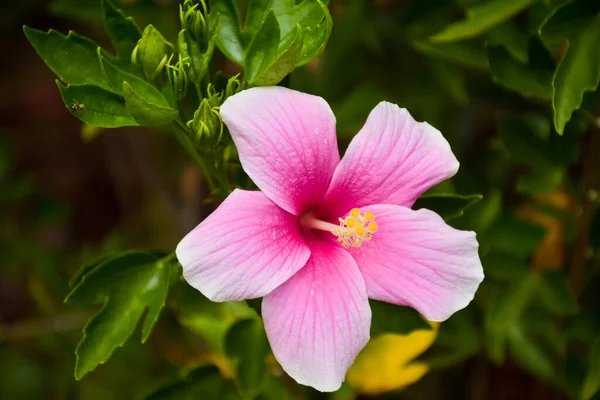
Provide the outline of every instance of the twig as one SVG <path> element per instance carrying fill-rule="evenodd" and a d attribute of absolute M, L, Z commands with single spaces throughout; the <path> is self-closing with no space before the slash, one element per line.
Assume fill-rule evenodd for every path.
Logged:
<path fill-rule="evenodd" d="M 598 192 L 600 189 L 600 133 L 598 126 L 594 125 L 591 130 L 591 137 L 586 156 L 584 160 L 582 180 L 583 188 L 583 196 L 581 210 L 578 220 L 577 232 L 574 245 L 570 271 L 570 285 L 578 298 L 582 290 L 585 266 L 588 259 L 589 239 L 591 224 L 592 219 L 598 207 Z"/>
<path fill-rule="evenodd" d="M 0 342 L 7 341 L 21 340 L 33 338 L 54 333 L 66 332 L 82 328 L 86 321 L 90 318 L 90 314 L 85 312 L 73 312 L 68 314 L 58 315 L 52 318 L 27 320 L 18 322 L 10 325 L 0 325 Z"/>

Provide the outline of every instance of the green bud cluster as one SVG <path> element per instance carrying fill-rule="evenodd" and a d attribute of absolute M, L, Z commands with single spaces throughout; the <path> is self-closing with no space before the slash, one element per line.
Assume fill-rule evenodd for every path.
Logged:
<path fill-rule="evenodd" d="M 145 76 L 149 81 L 155 81 L 163 71 L 173 53 L 173 45 L 165 39 L 159 31 L 152 25 L 148 25 L 144 30 L 141 38 L 138 42 L 132 53 L 131 61 L 134 64 L 140 63 Z"/>
<path fill-rule="evenodd" d="M 223 123 L 219 111 L 220 107 L 226 98 L 246 88 L 246 83 L 239 80 L 239 75 L 235 75 L 229 79 L 225 87 L 222 91 L 218 91 L 212 84 L 209 84 L 206 91 L 207 95 L 201 102 L 198 108 L 194 114 L 194 118 L 187 123 L 193 135 L 192 140 L 201 147 L 208 145 L 218 145 L 223 144 Z"/>
<path fill-rule="evenodd" d="M 187 123 L 188 129 L 189 127 L 195 137 L 192 138 L 197 145 L 204 147 L 207 145 L 218 145 L 222 141 L 223 133 L 223 123 L 219 111 L 219 107 L 212 106 L 208 99 L 203 99 L 195 113 L 193 119 Z"/>
<path fill-rule="evenodd" d="M 178 45 L 182 60 L 185 62 L 189 72 L 189 79 L 194 85 L 199 85 L 208 70 L 208 65 L 213 55 L 219 22 L 218 15 L 214 18 L 210 18 L 206 4 L 203 0 L 197 3 L 191 0 L 187 0 L 180 7 L 180 20 L 182 29 L 179 34 L 178 39 Z"/>
<path fill-rule="evenodd" d="M 201 46 L 201 50 L 205 51 L 208 43 L 206 39 L 209 37 L 209 23 L 207 19 L 208 11 L 206 4 L 203 0 L 199 3 L 194 3 L 194 1 L 186 0 L 183 5 L 180 5 L 180 22 L 183 29 L 187 30 L 193 40 Z"/>

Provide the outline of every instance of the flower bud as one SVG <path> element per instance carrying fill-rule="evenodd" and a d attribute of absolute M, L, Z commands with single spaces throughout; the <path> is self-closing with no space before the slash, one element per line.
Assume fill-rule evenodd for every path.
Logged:
<path fill-rule="evenodd" d="M 230 78 L 227 83 L 225 90 L 225 99 L 247 88 L 247 82 L 239 80 L 239 74 L 236 74 L 236 75 Z"/>
<path fill-rule="evenodd" d="M 193 139 L 196 144 L 202 147 L 209 145 L 215 145 L 220 142 L 223 134 L 223 123 L 219 112 L 218 107 L 212 107 L 208 99 L 203 99 L 198 108 L 194 114 L 194 119 L 188 122 L 188 127 L 190 128 L 194 135 Z"/>
<path fill-rule="evenodd" d="M 164 69 L 172 52 L 173 47 L 154 26 L 148 25 L 144 30 L 142 36 L 132 54 L 132 62 L 141 64 L 144 74 L 149 81 L 154 81 Z"/>
<path fill-rule="evenodd" d="M 181 100 L 185 95 L 187 91 L 188 81 L 188 77 L 184 67 L 183 61 L 180 54 L 179 59 L 177 63 L 173 66 L 171 63 L 173 57 L 172 55 L 167 64 L 167 77 L 173 93 L 177 100 Z"/>

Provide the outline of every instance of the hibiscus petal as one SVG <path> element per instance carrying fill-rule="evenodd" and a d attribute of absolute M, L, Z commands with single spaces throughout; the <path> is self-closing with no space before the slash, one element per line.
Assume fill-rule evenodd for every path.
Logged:
<path fill-rule="evenodd" d="M 322 199 L 328 188 L 334 171 L 340 159 L 337 145 L 335 129 L 335 118 L 328 104 L 322 98 L 280 87 L 259 87 L 243 91 L 227 99 L 220 109 L 223 120 L 229 129 L 238 151 L 243 169 L 260 189 L 274 202 L 287 211 L 296 215 L 302 215 Z"/>
<path fill-rule="evenodd" d="M 371 313 L 363 279 L 352 257 L 344 249 L 322 242 L 316 241 L 311 244 L 311 256 L 306 266 L 290 279 L 264 298 L 262 305 L 262 314 L 270 343 L 275 356 L 285 371 L 300 384 L 309 385 L 321 391 L 335 391 L 340 387 L 346 373 L 357 355 L 369 340 Z"/>
<path fill-rule="evenodd" d="M 183 239 L 177 246 L 176 255 L 183 267 L 183 274 L 187 282 L 211 300 L 216 301 L 238 300 L 261 297 L 269 293 L 292 276 L 305 265 L 310 255 L 310 249 L 302 235 L 298 218 L 281 209 L 261 192 L 234 190 L 218 208 Z"/>
<path fill-rule="evenodd" d="M 352 208 L 372 204 L 392 204 L 410 207 L 423 192 L 440 182 L 449 178 L 457 172 L 459 165 L 448 143 L 439 131 L 427 123 L 415 121 L 407 110 L 387 102 L 381 102 L 371 112 L 365 125 L 352 141 L 334 174 L 333 180 L 321 209 L 322 213 L 335 218 L 343 216 Z"/>
<path fill-rule="evenodd" d="M 386 302 L 414 307 L 430 321 L 442 321 L 469 304 L 484 276 L 482 266 L 478 254 L 478 244 L 474 232 L 460 231 L 449 226 L 434 212 L 424 209 L 416 211 L 404 207 L 389 205 L 374 205 L 363 208 L 373 213 L 378 226 L 370 242 L 363 243 L 362 247 L 349 249 L 364 277 L 369 297 Z"/>

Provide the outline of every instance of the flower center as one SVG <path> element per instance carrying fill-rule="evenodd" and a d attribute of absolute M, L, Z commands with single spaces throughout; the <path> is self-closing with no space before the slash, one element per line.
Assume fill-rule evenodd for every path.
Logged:
<path fill-rule="evenodd" d="M 374 220 L 374 215 L 367 210 L 363 215 L 358 208 L 353 208 L 345 218 L 339 218 L 339 226 L 316 218 L 310 213 L 304 215 L 301 219 L 302 226 L 309 228 L 326 231 L 336 236 L 338 241 L 346 248 L 351 247 L 360 247 L 364 241 L 370 241 L 377 229 L 377 224 Z"/>

